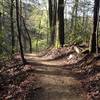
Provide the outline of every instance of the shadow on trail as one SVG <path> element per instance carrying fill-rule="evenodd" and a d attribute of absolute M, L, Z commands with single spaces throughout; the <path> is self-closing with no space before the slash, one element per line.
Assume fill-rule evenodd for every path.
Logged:
<path fill-rule="evenodd" d="M 52 64 L 44 63 L 43 64 L 42 61 L 32 60 L 30 61 L 29 62 L 30 65 L 35 66 L 35 72 L 43 74 L 53 75 L 51 74 L 55 75 L 66 76 L 72 77 L 78 80 L 81 80 L 87 77 L 87 73 L 84 69 L 84 65 L 85 67 L 87 63 L 93 61 L 90 59 L 93 59 L 93 55 L 88 54 L 86 55 L 76 63 L 70 64 L 58 64 L 57 65 L 56 60 L 52 63 L 52 61 L 43 61 L 43 62 L 48 62 Z M 39 67 L 40 70 L 37 70 L 36 67 Z M 83 72 L 80 72 L 78 71 L 83 70 Z M 53 64 L 55 61 L 56 64 L 55 65 Z M 79 70 L 77 71 L 74 70 Z M 43 70 L 44 69 L 46 70 Z"/>
<path fill-rule="evenodd" d="M 78 80 L 82 79 L 82 75 L 85 73 L 77 73 L 71 70 L 75 69 L 74 68 L 72 63 L 72 65 L 61 65 L 63 66 L 59 65 L 51 65 L 43 64 L 39 62 L 33 62 L 31 61 L 27 63 L 27 64 L 32 66 L 34 70 L 31 71 L 37 74 L 51 75 L 52 75 L 56 76 L 55 75 L 59 76 L 72 77 Z"/>
<path fill-rule="evenodd" d="M 35 73 L 33 74 L 37 75 L 41 84 L 40 84 L 42 88 L 43 89 L 38 89 L 34 90 L 34 97 L 33 95 L 34 100 L 84 100 L 81 94 L 82 94 L 82 91 L 80 85 L 79 79 L 81 75 L 78 74 L 80 73 L 77 73 L 73 72 L 74 67 L 76 67 L 76 64 L 69 64 L 59 63 L 59 61 L 56 62 L 56 59 L 51 60 L 43 59 L 40 57 L 38 57 L 33 55 L 31 56 L 26 56 L 27 61 L 27 65 L 31 65 L 31 69 L 27 72 Z M 59 59 L 58 57 L 57 60 Z"/>
<path fill-rule="evenodd" d="M 30 64 L 34 67 L 32 71 L 31 69 L 30 72 L 32 72 L 39 76 L 41 83 L 42 81 L 41 85 L 43 84 L 43 86 L 41 86 L 43 88 L 34 90 L 34 94 L 33 98 L 35 98 L 32 100 L 85 100 L 82 98 L 85 98 L 81 95 L 82 93 L 82 91 L 80 86 L 78 82 L 77 84 L 78 80 L 77 78 L 78 74 L 76 77 L 75 73 L 73 73 L 71 69 L 67 70 L 66 70 L 59 66 L 60 67 L 56 66 L 41 64 L 36 62 L 34 63 L 35 62 L 31 63 L 33 62 L 29 63 Z"/>
<path fill-rule="evenodd" d="M 69 86 L 67 87 L 61 87 L 57 89 L 54 90 L 56 91 L 54 91 L 51 89 L 50 91 L 43 89 L 43 88 L 39 90 L 40 89 L 36 89 L 34 92 L 34 99 L 32 100 L 85 100 L 81 98 L 83 97 L 81 97 L 79 91 L 82 91 L 76 88 L 74 87 L 76 86 Z M 58 88 L 56 87 L 60 87 L 56 85 L 52 85 L 50 86 L 56 88 L 54 87 Z M 65 91 L 60 91 L 63 89 Z"/>
<path fill-rule="evenodd" d="M 27 61 L 27 64 L 34 66 L 38 66 L 49 67 L 61 67 L 61 65 L 52 65 L 44 64 L 40 62 L 34 61 Z M 63 66 L 62 65 L 62 67 L 63 67 Z"/>
<path fill-rule="evenodd" d="M 72 51 L 70 52 L 66 53 L 68 54 L 64 53 L 57 56 L 54 56 L 56 57 L 49 59 L 51 58 L 41 60 L 44 61 L 53 61 L 61 59 L 66 58 L 71 54 L 74 53 Z"/>

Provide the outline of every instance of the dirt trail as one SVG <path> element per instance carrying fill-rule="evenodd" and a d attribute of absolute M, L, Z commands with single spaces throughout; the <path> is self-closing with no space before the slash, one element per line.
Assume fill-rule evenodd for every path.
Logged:
<path fill-rule="evenodd" d="M 32 100 L 85 100 L 82 94 L 82 92 L 79 81 L 74 77 L 72 77 L 71 72 L 67 70 L 66 70 L 59 66 L 62 66 L 62 63 L 58 61 L 44 61 L 44 58 L 38 57 L 34 54 L 28 54 L 25 56 L 28 61 L 32 62 L 34 69 L 35 70 L 34 73 L 38 76 L 40 85 L 43 88 L 37 89 L 34 91 L 34 99 Z"/>

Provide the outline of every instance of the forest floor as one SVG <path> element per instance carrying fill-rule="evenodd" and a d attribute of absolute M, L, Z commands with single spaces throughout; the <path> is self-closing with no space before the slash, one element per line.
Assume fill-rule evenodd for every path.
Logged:
<path fill-rule="evenodd" d="M 79 54 L 79 52 L 76 47 L 72 46 L 67 48 L 66 47 L 57 49 L 54 48 L 46 52 L 42 52 L 42 53 L 38 55 L 34 54 L 25 54 L 25 57 L 27 61 L 27 65 L 22 65 L 19 54 L 16 54 L 13 60 L 8 60 L 1 62 L 0 63 L 0 100 L 100 100 L 100 57 L 95 57 L 94 55 L 88 54 Z M 80 52 L 83 48 L 79 48 Z M 5 62 L 7 63 L 2 63 Z"/>

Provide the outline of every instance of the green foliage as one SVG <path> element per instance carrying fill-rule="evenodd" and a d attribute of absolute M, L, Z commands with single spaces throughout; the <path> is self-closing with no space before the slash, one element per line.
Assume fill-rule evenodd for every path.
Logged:
<path fill-rule="evenodd" d="M 49 26 L 48 19 L 48 13 L 47 15 L 48 11 L 46 9 L 42 9 L 35 7 L 33 7 L 32 12 L 29 13 L 31 13 L 28 20 L 27 21 L 28 24 L 31 28 L 33 32 L 32 35 L 34 37 L 30 37 L 32 38 L 32 43 L 33 51 L 39 51 L 48 47 L 48 43 L 50 39 L 49 38 L 49 30 L 50 32 L 49 28 L 48 24 Z"/>
<path fill-rule="evenodd" d="M 9 38 L 10 39 L 7 35 L 9 35 L 4 32 L 0 32 L 0 56 L 7 56 L 11 54 L 11 46 L 9 40 L 10 42 Z M 6 38 L 6 36 L 7 36 L 7 37 Z"/>
<path fill-rule="evenodd" d="M 37 31 L 37 32 L 47 34 L 46 28 L 47 30 L 48 26 L 48 22 L 47 11 L 46 10 L 42 10 L 37 8 L 34 8 L 32 12 L 30 18 L 29 16 L 29 21 L 31 25 L 31 27 L 35 28 Z"/>
<path fill-rule="evenodd" d="M 32 43 L 33 51 L 36 52 L 43 50 L 44 50 L 48 47 L 47 42 L 47 40 L 46 39 L 40 40 L 42 39 L 32 39 Z"/>
<path fill-rule="evenodd" d="M 3 32 L 0 32 L 0 43 L 4 42 L 3 41 L 4 36 Z"/>
<path fill-rule="evenodd" d="M 68 25 L 65 26 L 65 43 L 70 44 L 76 44 L 87 43 L 85 44 L 89 43 L 90 37 L 91 33 L 92 35 L 92 31 L 93 23 L 92 25 L 93 22 L 91 17 L 88 18 L 88 24 L 86 21 L 85 25 L 83 25 L 82 18 L 83 17 L 80 17 L 76 20 L 78 20 L 76 25 L 76 29 L 74 30 L 71 29 L 70 31 L 70 22 L 68 19 Z M 74 25 L 73 27 L 75 27 Z M 65 21 L 66 23 L 66 20 Z"/>
<path fill-rule="evenodd" d="M 24 8 L 22 12 L 23 17 L 25 18 L 26 26 L 29 31 L 30 37 L 31 35 L 33 51 L 40 51 L 48 47 L 51 39 L 50 34 L 48 13 L 47 2 L 48 4 L 47 0 L 42 0 L 40 4 L 33 0 L 32 3 L 23 3 L 23 8 Z M 69 7 L 70 8 L 64 11 L 68 13 L 65 13 L 65 22 L 64 20 L 65 28 L 65 44 L 79 44 L 85 42 L 85 43 L 89 43 L 91 32 L 92 34 L 92 28 L 93 24 L 92 20 L 93 20 L 91 15 L 91 9 L 92 11 L 90 4 L 91 6 L 91 1 L 89 0 L 87 1 L 81 0 L 78 5 L 77 18 L 75 15 L 75 11 L 73 14 L 72 11 L 73 8 Z M 1 4 L 0 7 L 1 14 L 2 13 L 4 13 L 4 25 L 2 26 L 3 30 L 3 32 L 0 32 L 0 54 L 5 54 L 8 52 L 9 55 L 11 52 L 11 35 L 10 12 L 10 1 L 8 4 L 8 0 L 4 0 L 4 6 Z M 17 38 L 16 19 L 16 11 L 14 6 L 14 28 L 16 41 L 18 42 Z M 55 42 L 55 47 L 58 48 L 60 47 L 59 38 L 57 35 Z M 73 29 L 71 29 L 71 17 L 73 17 Z M 27 47 L 29 47 L 28 40 L 26 40 L 27 44 Z M 72 2 L 70 1 L 72 4 L 71 5 L 73 6 L 75 2 Z M 83 23 L 83 17 L 85 18 L 85 21 Z M 67 3 L 67 5 L 65 4 L 66 5 L 65 8 L 69 6 Z M 24 16 L 25 14 L 25 10 L 26 12 L 26 16 Z M 84 17 L 83 15 L 84 11 L 85 12 Z M 67 1 L 68 2 L 69 2 L 69 0 Z M 74 20 L 77 19 L 76 21 Z M 2 1 L 0 1 L 1 2 L 2 3 Z M 17 42 L 16 44 L 18 44 Z M 18 47 L 17 49 L 19 49 Z"/>

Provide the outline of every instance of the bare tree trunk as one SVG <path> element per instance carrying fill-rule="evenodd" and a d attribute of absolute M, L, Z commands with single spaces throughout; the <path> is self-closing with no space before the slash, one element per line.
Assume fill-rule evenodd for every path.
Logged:
<path fill-rule="evenodd" d="M 49 15 L 49 22 L 50 28 L 50 32 L 52 32 L 52 0 L 48 0 L 48 3 L 49 7 L 48 5 Z"/>
<path fill-rule="evenodd" d="M 57 7 L 57 0 L 48 0 L 49 10 L 49 18 L 50 32 L 51 36 L 50 45 L 53 45 L 54 47 L 55 43 L 56 31 L 56 19 L 57 13 L 56 15 Z"/>
<path fill-rule="evenodd" d="M 2 32 L 2 20 L 1 22 L 2 18 L 1 20 L 2 14 L 0 11 L 0 32 Z"/>
<path fill-rule="evenodd" d="M 19 0 L 16 0 L 16 19 L 17 23 L 18 35 L 19 43 L 20 47 L 20 51 L 23 64 L 27 63 L 26 62 L 25 58 L 24 57 L 23 49 L 21 37 L 21 32 L 19 20 L 20 20 L 19 11 Z"/>
<path fill-rule="evenodd" d="M 50 32 L 51 37 L 50 44 L 50 45 L 54 45 L 54 38 L 53 27 L 54 29 L 53 24 L 53 0 L 48 0 L 48 3 L 49 7 L 48 5 L 49 15 L 49 20 Z"/>
<path fill-rule="evenodd" d="M 57 21 L 57 0 L 54 0 L 53 5 L 53 17 L 52 21 L 53 27 L 52 25 L 53 29 L 52 34 L 53 45 L 55 45 L 56 38 L 56 34 L 57 32 L 56 31 L 57 27 L 56 29 Z"/>
<path fill-rule="evenodd" d="M 23 42 L 22 43 L 23 47 L 23 51 L 26 52 L 27 46 L 26 42 L 27 43 L 26 35 L 23 30 L 23 25 L 22 12 L 23 8 L 22 7 L 22 0 L 19 0 L 20 2 L 19 6 L 20 5 L 19 9 L 20 7 L 19 13 L 20 11 L 20 22 L 19 20 L 20 24 L 20 30 L 22 34 L 21 35 L 22 40 Z"/>
<path fill-rule="evenodd" d="M 4 14 L 4 0 L 2 0 L 2 5 L 3 9 L 1 10 L 3 10 L 2 15 L 2 32 L 4 32 L 4 25 L 5 21 Z"/>
<path fill-rule="evenodd" d="M 14 21 L 13 16 L 14 18 L 13 10 L 14 4 L 14 0 L 11 0 L 11 7 L 10 11 L 11 21 L 11 29 L 12 41 L 12 54 L 14 54 L 15 42 L 14 29 L 14 22 L 13 24 Z"/>
<path fill-rule="evenodd" d="M 74 30 L 76 34 L 77 25 L 77 21 L 78 13 L 78 6 L 79 0 L 75 0 L 75 26 Z"/>
<path fill-rule="evenodd" d="M 60 46 L 63 47 L 64 43 L 64 0 L 59 0 L 58 3 L 58 14 L 59 28 L 59 36 Z"/>
<path fill-rule="evenodd" d="M 79 0 L 74 0 L 75 2 L 74 3 L 76 4 L 73 4 L 72 11 L 71 24 L 70 29 L 72 33 L 76 33 L 77 23 L 77 18 L 78 10 L 78 6 Z"/>
<path fill-rule="evenodd" d="M 71 32 L 74 32 L 74 18 L 75 20 L 74 16 L 75 8 L 75 4 L 72 8 L 71 19 L 71 23 L 70 28 Z"/>
<path fill-rule="evenodd" d="M 38 43 L 39 41 L 37 37 L 36 44 L 36 52 L 40 51 L 39 50 L 39 49 L 38 46 L 39 48 Z"/>
<path fill-rule="evenodd" d="M 99 19 L 98 15 L 99 17 L 99 12 L 100 0 L 95 0 L 94 5 L 94 19 L 93 26 L 94 24 L 93 29 L 92 38 L 91 38 L 90 51 L 92 53 L 96 53 L 98 50 L 98 41 L 97 43 L 98 39 L 97 35 L 98 37 L 97 32 L 97 26 Z"/>
<path fill-rule="evenodd" d="M 23 20 L 24 27 L 26 32 L 28 36 L 29 41 L 30 53 L 32 53 L 32 43 L 30 35 L 26 26 L 26 24 L 24 18 L 22 18 Z"/>

